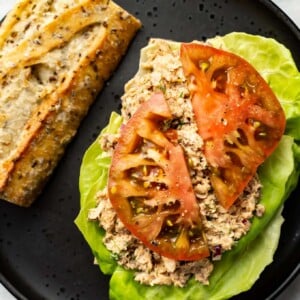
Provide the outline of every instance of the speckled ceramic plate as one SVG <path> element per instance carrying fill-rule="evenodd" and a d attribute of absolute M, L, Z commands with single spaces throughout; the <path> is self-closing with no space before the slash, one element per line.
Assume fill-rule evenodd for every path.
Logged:
<path fill-rule="evenodd" d="M 115 1 L 142 20 L 143 27 L 134 40 L 125 58 L 100 95 L 81 126 L 78 133 L 39 199 L 28 209 L 20 208 L 0 200 L 0 279 L 9 290 L 20 299 L 70 299 L 91 300 L 108 299 L 108 277 L 101 274 L 100 270 L 94 265 L 91 251 L 73 222 L 79 211 L 78 178 L 82 155 L 107 122 L 111 111 L 119 109 L 124 83 L 133 76 L 137 69 L 140 49 L 147 44 L 149 37 L 158 37 L 184 41 L 212 37 L 218 34 L 222 35 L 234 31 L 240 31 L 272 37 L 286 45 L 292 52 L 299 68 L 300 66 L 300 32 L 282 11 L 268 1 L 256 0 L 173 0 L 117 0 Z M 250 291 L 236 297 L 238 299 L 263 299 L 275 297 L 290 281 L 297 272 L 300 259 L 300 206 L 299 199 L 300 187 L 287 200 L 284 211 L 285 221 L 278 250 L 271 265 L 267 267 L 255 285 Z"/>

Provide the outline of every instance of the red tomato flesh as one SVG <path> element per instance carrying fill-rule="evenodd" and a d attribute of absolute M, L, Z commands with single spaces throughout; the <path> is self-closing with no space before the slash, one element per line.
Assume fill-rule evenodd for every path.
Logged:
<path fill-rule="evenodd" d="M 185 75 L 187 77 L 192 100 L 192 104 L 199 132 L 204 141 L 204 152 L 211 169 L 211 181 L 216 195 L 221 204 L 227 209 L 236 201 L 256 172 L 258 167 L 274 150 L 278 144 L 285 129 L 285 117 L 282 107 L 271 89 L 257 71 L 246 61 L 237 55 L 205 45 L 196 43 L 181 44 L 181 58 Z"/>
<path fill-rule="evenodd" d="M 164 256 L 177 260 L 197 260 L 209 256 L 209 251 L 204 236 L 199 208 L 193 190 L 191 181 L 182 148 L 177 143 L 175 131 L 164 130 L 163 122 L 172 118 L 167 104 L 162 94 L 154 94 L 147 102 L 143 103 L 129 121 L 121 130 L 121 134 L 114 152 L 109 174 L 108 187 L 109 198 L 118 216 L 128 230 L 149 248 Z"/>

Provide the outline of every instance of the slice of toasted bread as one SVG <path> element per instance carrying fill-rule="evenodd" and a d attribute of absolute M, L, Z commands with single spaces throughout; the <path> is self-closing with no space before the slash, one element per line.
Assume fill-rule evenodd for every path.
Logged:
<path fill-rule="evenodd" d="M 22 206 L 29 206 L 37 197 L 62 156 L 66 146 L 75 134 L 82 120 L 96 96 L 123 56 L 131 40 L 141 25 L 139 21 L 112 1 L 102 0 L 56 0 L 52 1 L 40 0 L 24 0 L 18 2 L 14 9 L 9 13 L 0 28 L 0 198 Z"/>

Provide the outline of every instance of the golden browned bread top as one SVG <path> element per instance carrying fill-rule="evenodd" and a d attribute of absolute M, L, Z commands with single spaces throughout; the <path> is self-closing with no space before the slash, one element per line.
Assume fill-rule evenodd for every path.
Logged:
<path fill-rule="evenodd" d="M 120 60 L 133 36 L 141 25 L 139 21 L 112 1 L 102 0 L 24 0 L 18 2 L 14 9 L 10 12 L 0 27 L 0 198 L 25 206 L 29 206 L 39 193 L 61 156 L 66 145 L 74 135 L 81 121 L 95 97 Z"/>

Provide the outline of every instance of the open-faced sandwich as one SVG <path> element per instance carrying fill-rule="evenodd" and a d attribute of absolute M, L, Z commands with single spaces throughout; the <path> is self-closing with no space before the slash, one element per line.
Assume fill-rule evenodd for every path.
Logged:
<path fill-rule="evenodd" d="M 87 151 L 83 159 L 80 177 L 81 210 L 76 223 L 88 242 L 101 269 L 106 274 L 112 274 L 110 285 L 110 299 L 225 299 L 249 289 L 272 259 L 279 240 L 282 221 L 281 212 L 284 202 L 297 183 L 299 172 L 299 148 L 296 142 L 300 137 L 297 128 L 300 124 L 300 75 L 289 51 L 275 40 L 243 33 L 234 33 L 210 39 L 205 42 L 182 43 L 153 38 L 142 51 L 139 69 L 136 75 L 126 84 L 122 102 L 121 116 L 113 111 L 109 124 Z"/>

